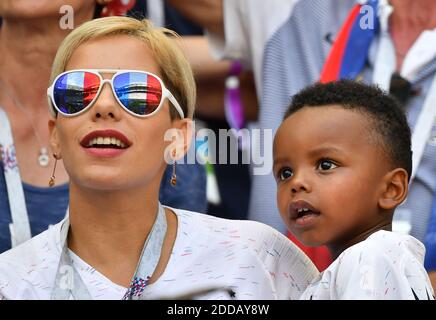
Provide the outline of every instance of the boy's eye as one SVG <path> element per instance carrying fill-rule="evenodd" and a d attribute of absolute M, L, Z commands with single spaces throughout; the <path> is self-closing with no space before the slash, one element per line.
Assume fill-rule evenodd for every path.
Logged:
<path fill-rule="evenodd" d="M 292 177 L 293 173 L 292 169 L 288 168 L 284 168 L 280 170 L 278 174 L 278 177 L 280 181 L 283 181 L 291 177 Z"/>
<path fill-rule="evenodd" d="M 333 169 L 338 167 L 335 163 L 330 160 L 327 160 L 325 159 L 320 161 L 317 169 L 324 171 Z"/>

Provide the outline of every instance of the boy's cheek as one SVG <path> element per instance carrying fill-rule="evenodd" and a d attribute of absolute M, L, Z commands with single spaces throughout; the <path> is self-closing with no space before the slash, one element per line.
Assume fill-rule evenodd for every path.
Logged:
<path fill-rule="evenodd" d="M 287 209 L 290 198 L 285 189 L 285 188 L 278 186 L 277 197 L 277 203 L 280 214 L 284 220 L 288 220 L 286 219 L 287 215 Z"/>

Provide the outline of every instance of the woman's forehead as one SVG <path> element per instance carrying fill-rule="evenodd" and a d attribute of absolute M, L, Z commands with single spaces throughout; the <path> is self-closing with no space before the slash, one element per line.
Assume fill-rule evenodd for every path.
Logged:
<path fill-rule="evenodd" d="M 132 36 L 124 35 L 114 35 L 90 40 L 83 43 L 74 50 L 66 66 L 65 70 L 78 69 L 123 69 L 148 71 L 159 75 L 159 67 L 154 55 L 153 51 L 149 48 L 145 42 Z"/>

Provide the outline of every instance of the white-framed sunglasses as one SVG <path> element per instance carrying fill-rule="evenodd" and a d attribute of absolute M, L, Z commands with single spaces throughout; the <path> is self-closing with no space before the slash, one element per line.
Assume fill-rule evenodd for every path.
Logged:
<path fill-rule="evenodd" d="M 100 69 L 77 69 L 63 72 L 56 77 L 52 84 L 47 90 L 49 101 L 50 110 L 55 117 L 56 111 L 67 117 L 76 116 L 85 112 L 95 103 L 105 83 L 110 83 L 114 96 L 122 108 L 132 115 L 138 117 L 146 118 L 151 116 L 158 112 L 166 98 L 170 101 L 177 111 L 182 119 L 185 117 L 182 108 L 170 91 L 165 86 L 162 80 L 155 74 L 148 72 L 136 70 Z M 113 73 L 112 79 L 103 79 L 100 73 Z"/>

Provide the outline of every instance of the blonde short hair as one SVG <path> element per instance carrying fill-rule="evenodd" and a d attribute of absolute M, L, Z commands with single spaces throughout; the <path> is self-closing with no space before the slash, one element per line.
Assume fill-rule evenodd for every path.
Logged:
<path fill-rule="evenodd" d="M 115 35 L 127 35 L 145 42 L 154 55 L 154 58 L 158 64 L 163 81 L 166 87 L 170 90 L 181 106 L 184 112 L 186 117 L 192 118 L 195 109 L 196 91 L 194 76 L 190 65 L 182 51 L 176 43 L 169 36 L 180 38 L 174 31 L 164 28 L 154 28 L 152 24 L 149 20 L 139 20 L 127 17 L 107 17 L 92 20 L 85 23 L 74 30 L 64 39 L 59 48 L 54 60 L 50 81 L 51 84 L 59 74 L 65 71 L 66 66 L 74 51 L 82 44 L 88 41 Z M 173 120 L 178 114 L 174 108 L 170 108 L 171 116 Z"/>

